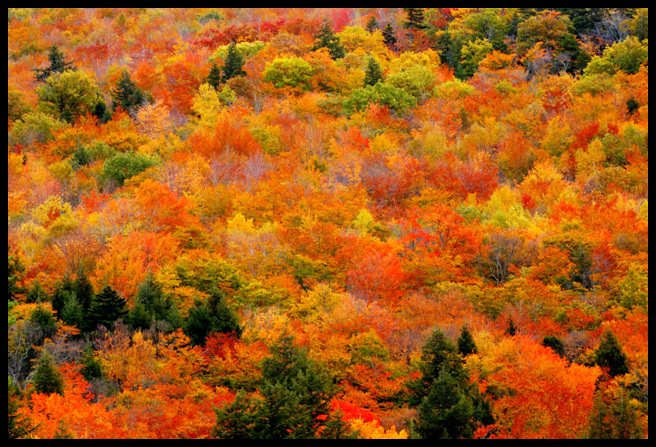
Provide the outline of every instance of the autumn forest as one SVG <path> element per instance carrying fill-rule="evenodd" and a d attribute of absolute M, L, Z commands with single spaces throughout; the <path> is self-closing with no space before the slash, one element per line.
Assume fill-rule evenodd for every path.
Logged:
<path fill-rule="evenodd" d="M 644 8 L 252 8 L 8 8 L 8 438 L 341 439 L 648 438 L 648 10 Z"/>

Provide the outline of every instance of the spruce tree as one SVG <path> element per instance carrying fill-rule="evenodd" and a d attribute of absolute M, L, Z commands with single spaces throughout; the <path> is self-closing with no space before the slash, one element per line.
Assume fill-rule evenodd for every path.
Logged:
<path fill-rule="evenodd" d="M 61 312 L 60 317 L 66 324 L 70 325 L 74 325 L 82 330 L 86 330 L 85 321 L 84 315 L 85 315 L 82 305 L 79 302 L 76 296 L 73 294 L 68 297 L 65 302 Z"/>
<path fill-rule="evenodd" d="M 63 391 L 64 381 L 61 372 L 57 369 L 52 355 L 47 351 L 43 350 L 38 362 L 32 381 L 36 392 L 48 394 L 57 393 L 63 396 Z"/>
<path fill-rule="evenodd" d="M 210 84 L 214 89 L 218 89 L 220 85 L 221 81 L 221 69 L 214 63 L 213 63 L 208 76 L 206 80 L 208 84 Z"/>
<path fill-rule="evenodd" d="M 63 280 L 57 283 L 55 290 L 53 294 L 51 303 L 52 305 L 52 309 L 56 311 L 58 315 L 61 315 L 64 306 L 67 300 L 73 295 L 75 295 L 75 287 L 73 282 L 67 274 L 63 279 Z"/>
<path fill-rule="evenodd" d="M 82 307 L 84 313 L 88 312 L 90 306 L 94 295 L 93 287 L 85 273 L 81 269 L 78 273 L 76 278 L 73 283 L 73 290 L 75 294 L 78 301 Z"/>
<path fill-rule="evenodd" d="M 227 55 L 222 69 L 223 73 L 222 78 L 222 82 L 225 82 L 234 77 L 244 75 L 246 74 L 242 68 L 244 64 L 244 58 L 239 52 L 236 47 L 236 43 L 233 41 L 229 46 Z"/>
<path fill-rule="evenodd" d="M 87 317 L 91 330 L 95 329 L 99 325 L 103 325 L 110 328 L 115 321 L 127 315 L 126 301 L 113 289 L 109 286 L 105 286 L 101 292 L 93 298 Z"/>
<path fill-rule="evenodd" d="M 49 50 L 48 57 L 50 65 L 44 69 L 35 69 L 36 77 L 37 81 L 44 82 L 52 73 L 61 73 L 67 70 L 75 70 L 74 65 L 70 61 L 66 61 L 64 54 L 57 46 L 52 46 Z"/>
<path fill-rule="evenodd" d="M 394 49 L 395 43 L 396 45 L 397 40 L 396 36 L 391 24 L 387 23 L 382 32 L 385 45 L 390 49 Z"/>
<path fill-rule="evenodd" d="M 10 248 L 8 246 L 8 301 L 11 301 L 15 299 L 16 295 L 24 292 L 24 288 L 18 285 L 21 280 L 25 269 L 18 255 L 9 253 Z"/>
<path fill-rule="evenodd" d="M 383 80 L 381 67 L 374 57 L 369 57 L 367 67 L 365 73 L 365 77 L 364 86 L 370 85 L 372 86 L 379 82 Z"/>
<path fill-rule="evenodd" d="M 474 340 L 472 335 L 466 326 L 462 326 L 461 333 L 457 341 L 458 351 L 462 356 L 466 356 L 473 353 L 477 353 L 477 347 Z"/>
<path fill-rule="evenodd" d="M 424 23 L 424 12 L 422 8 L 403 8 L 407 16 L 404 26 L 407 28 L 423 29 L 427 27 Z"/>
<path fill-rule="evenodd" d="M 210 297 L 206 302 L 196 301 L 194 307 L 190 310 L 189 315 L 184 325 L 183 329 L 185 333 L 195 345 L 204 345 L 206 338 L 211 332 L 232 333 L 239 337 L 241 336 L 242 330 L 234 313 L 228 308 L 223 299 L 225 295 L 219 290 L 215 288 L 210 291 Z"/>
<path fill-rule="evenodd" d="M 368 20 L 368 21 L 366 25 L 366 30 L 371 33 L 373 33 L 376 29 L 380 28 L 379 27 L 378 23 L 374 15 L 372 15 Z"/>
<path fill-rule="evenodd" d="M 322 27 L 318 34 L 315 37 L 315 43 L 311 50 L 317 50 L 321 48 L 328 48 L 330 56 L 333 60 L 345 57 L 346 52 L 339 39 L 333 32 L 333 31 L 326 20 L 324 20 Z"/>
<path fill-rule="evenodd" d="M 512 336 L 513 336 L 516 334 L 517 330 L 517 328 L 512 318 L 509 318 L 508 323 L 508 325 L 505 331 L 505 334 Z"/>
<path fill-rule="evenodd" d="M 603 368 L 607 368 L 611 377 L 628 373 L 629 371 L 627 364 L 628 360 L 627 356 L 623 351 L 616 337 L 610 330 L 606 330 L 603 335 L 599 345 L 594 355 L 595 361 L 596 364 Z"/>
<path fill-rule="evenodd" d="M 48 297 L 47 293 L 45 291 L 41 286 L 38 280 L 34 280 L 30 289 L 26 297 L 26 301 L 29 303 L 39 303 L 47 301 Z"/>
<path fill-rule="evenodd" d="M 129 73 L 125 70 L 123 70 L 121 76 L 111 94 L 113 103 L 111 108 L 114 112 L 119 106 L 124 110 L 131 115 L 134 115 L 139 108 L 145 104 L 147 100 L 145 95 L 141 89 L 131 80 Z"/>
<path fill-rule="evenodd" d="M 91 381 L 93 379 L 102 377 L 102 367 L 100 361 L 94 356 L 94 352 L 91 346 L 87 346 L 82 357 L 81 362 L 82 367 L 80 371 L 81 373 L 87 381 Z"/>

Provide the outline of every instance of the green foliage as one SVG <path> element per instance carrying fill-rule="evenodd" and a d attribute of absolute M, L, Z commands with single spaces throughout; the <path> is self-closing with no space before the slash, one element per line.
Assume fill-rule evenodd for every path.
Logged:
<path fill-rule="evenodd" d="M 85 317 L 84 307 L 80 303 L 75 294 L 71 294 L 66 298 L 60 314 L 60 318 L 66 323 L 70 325 L 74 325 L 81 329 L 84 329 Z"/>
<path fill-rule="evenodd" d="M 110 329 L 114 322 L 119 319 L 124 317 L 128 314 L 126 301 L 113 289 L 109 286 L 105 286 L 99 294 L 95 295 L 91 303 L 87 317 L 88 324 L 91 330 L 95 329 L 98 325 L 103 325 Z"/>
<path fill-rule="evenodd" d="M 311 50 L 317 50 L 321 48 L 328 48 L 331 59 L 338 59 L 342 58 L 347 54 L 339 39 L 333 32 L 327 21 L 324 21 L 321 29 L 315 37 L 315 43 Z"/>
<path fill-rule="evenodd" d="M 630 116 L 631 115 L 632 115 L 639 109 L 640 105 L 638 101 L 635 98 L 631 97 L 626 102 L 627 110 Z"/>
<path fill-rule="evenodd" d="M 386 83 L 402 90 L 413 97 L 418 101 L 426 99 L 431 93 L 431 88 L 435 82 L 435 77 L 431 70 L 425 66 L 421 65 L 411 65 L 387 76 Z"/>
<path fill-rule="evenodd" d="M 310 90 L 311 88 L 309 81 L 314 72 L 312 66 L 306 61 L 297 57 L 284 57 L 277 58 L 267 65 L 264 72 L 264 80 L 271 83 L 277 88 L 289 87 L 298 88 L 302 90 Z"/>
<path fill-rule="evenodd" d="M 628 392 L 621 386 L 619 386 L 617 395 L 611 396 L 605 398 L 603 390 L 598 390 L 595 394 L 594 402 L 592 412 L 590 419 L 590 426 L 588 437 L 592 439 L 643 439 L 643 431 L 639 421 L 639 414 L 637 409 L 631 404 L 631 400 Z"/>
<path fill-rule="evenodd" d="M 457 345 L 458 351 L 462 356 L 466 356 L 470 354 L 477 353 L 477 347 L 471 333 L 466 326 L 463 326 L 459 337 L 457 341 Z"/>
<path fill-rule="evenodd" d="M 203 346 L 208 335 L 213 332 L 232 333 L 237 337 L 241 337 L 242 329 L 235 314 L 227 306 L 224 301 L 224 295 L 219 289 L 215 289 L 210 292 L 210 296 L 208 300 L 204 302 L 197 300 L 194 306 L 190 311 L 187 319 L 183 326 L 184 333 L 191 339 L 193 344 Z"/>
<path fill-rule="evenodd" d="M 23 273 L 25 272 L 25 268 L 17 254 L 11 254 L 9 245 L 8 248 L 8 301 L 14 300 L 17 294 L 21 294 L 24 293 L 24 288 L 18 284 L 21 281 Z"/>
<path fill-rule="evenodd" d="M 544 336 L 542 343 L 543 346 L 551 348 L 555 353 L 562 357 L 565 357 L 565 351 L 563 342 L 558 338 L 554 336 Z"/>
<path fill-rule="evenodd" d="M 377 60 L 373 57 L 369 57 L 368 60 L 367 67 L 365 71 L 365 77 L 364 86 L 368 85 L 372 86 L 379 82 L 383 80 L 382 71 L 381 67 Z"/>
<path fill-rule="evenodd" d="M 119 107 L 121 108 L 133 117 L 135 116 L 139 108 L 146 104 L 147 98 L 143 91 L 133 82 L 129 74 L 126 70 L 123 70 L 119 79 L 116 85 L 111 92 L 112 102 L 113 100 L 112 109 L 114 112 Z"/>
<path fill-rule="evenodd" d="M 229 45 L 227 54 L 224 61 L 224 65 L 222 68 L 222 82 L 225 82 L 234 77 L 244 75 L 246 74 L 242 68 L 244 64 L 244 56 L 237 50 L 236 45 L 234 41 Z"/>
<path fill-rule="evenodd" d="M 425 18 L 424 16 L 424 12 L 422 8 L 403 8 L 406 15 L 406 20 L 403 25 L 407 28 L 423 29 L 427 27 L 424 22 Z"/>
<path fill-rule="evenodd" d="M 648 58 L 648 46 L 646 41 L 641 41 L 633 36 L 629 36 L 625 40 L 616 43 L 604 49 L 603 56 L 594 56 L 587 66 L 584 71 L 585 75 L 599 74 L 604 73 L 612 75 L 621 70 L 627 73 L 634 74 L 638 72 L 642 64 L 647 62 Z"/>
<path fill-rule="evenodd" d="M 221 81 L 221 71 L 217 65 L 213 63 L 208 76 L 205 81 L 215 89 L 218 89 L 219 86 Z"/>
<path fill-rule="evenodd" d="M 27 294 L 26 298 L 26 302 L 31 303 L 39 303 L 47 301 L 48 297 L 47 293 L 45 291 L 41 286 L 38 280 L 34 280 Z"/>
<path fill-rule="evenodd" d="M 48 57 L 50 65 L 44 69 L 34 69 L 37 81 L 44 82 L 52 75 L 56 73 L 62 73 L 68 70 L 75 70 L 74 66 L 70 61 L 66 61 L 65 55 L 63 53 L 57 46 L 52 46 L 49 50 Z"/>
<path fill-rule="evenodd" d="M 47 79 L 44 85 L 37 88 L 37 93 L 39 97 L 39 106 L 40 110 L 66 122 L 72 123 L 79 117 L 86 114 L 91 114 L 96 111 L 96 106 L 102 99 L 101 93 L 93 79 L 82 71 L 67 71 L 54 74 Z"/>
<path fill-rule="evenodd" d="M 372 86 L 368 86 L 354 90 L 349 97 L 345 100 L 343 104 L 345 112 L 350 115 L 357 111 L 358 112 L 366 110 L 371 103 L 374 103 L 386 106 L 398 114 L 403 113 L 416 105 L 416 99 L 404 90 L 388 83 L 384 82 L 379 82 Z"/>
<path fill-rule="evenodd" d="M 214 436 L 227 439 L 312 439 L 326 424 L 326 420 L 317 416 L 329 414 L 329 403 L 335 392 L 331 377 L 322 367 L 309 359 L 304 351 L 294 346 L 292 336 L 283 334 L 271 348 L 272 356 L 264 360 L 262 366 L 261 399 L 250 397 L 240 393 L 234 403 L 221 409 L 216 410 L 217 422 L 212 431 Z M 333 422 L 330 426 L 336 426 L 338 422 Z"/>
<path fill-rule="evenodd" d="M 151 157 L 135 152 L 127 152 L 125 153 L 119 153 L 108 159 L 104 162 L 102 170 L 102 177 L 106 182 L 109 181 L 119 186 L 123 185 L 124 181 L 136 175 L 150 167 L 155 165 L 156 161 Z"/>
<path fill-rule="evenodd" d="M 63 396 L 64 380 L 62 374 L 57 368 L 51 354 L 47 351 L 43 350 L 38 360 L 37 365 L 32 380 L 36 392 L 46 394 L 57 393 Z"/>
<path fill-rule="evenodd" d="M 48 114 L 41 111 L 36 111 L 23 114 L 21 118 L 15 122 L 13 127 L 9 134 L 9 144 L 14 145 L 31 146 L 37 143 L 46 143 L 54 138 L 53 132 L 66 127 L 66 123 Z"/>
<path fill-rule="evenodd" d="M 493 51 L 493 46 L 488 40 L 478 38 L 468 42 L 463 46 L 461 51 L 460 66 L 461 69 L 459 77 L 467 78 L 472 76 L 477 70 L 480 63 L 487 55 Z"/>
<path fill-rule="evenodd" d="M 245 60 L 255 55 L 261 51 L 266 45 L 266 43 L 262 41 L 255 41 L 251 42 L 245 41 L 247 42 L 238 42 L 235 44 L 235 48 L 238 53 L 243 56 L 244 60 Z M 218 58 L 225 61 L 228 55 L 230 47 L 232 46 L 232 43 L 218 47 L 210 58 L 212 60 Z"/>
<path fill-rule="evenodd" d="M 42 335 L 40 339 L 50 338 L 57 332 L 57 327 L 55 318 L 50 310 L 41 305 L 39 305 L 31 312 L 29 321 L 39 330 Z"/>
<path fill-rule="evenodd" d="M 20 404 L 19 402 L 21 395 L 19 387 L 12 381 L 11 377 L 8 376 L 8 439 L 28 439 L 32 437 L 32 435 L 36 428 L 30 419 L 23 415 L 18 414 Z"/>
<path fill-rule="evenodd" d="M 65 276 L 62 280 L 57 282 L 52 298 L 51 304 L 53 309 L 58 315 L 62 315 L 62 312 L 65 304 L 68 299 L 75 294 L 74 289 L 74 284 L 69 276 Z"/>
<path fill-rule="evenodd" d="M 149 272 L 145 279 L 140 285 L 136 295 L 135 304 L 128 317 L 131 326 L 135 329 L 149 329 L 155 321 L 166 321 L 172 329 L 178 325 L 178 315 L 175 307 L 169 298 L 164 295 L 161 285 L 156 281 L 153 275 Z"/>
<path fill-rule="evenodd" d="M 84 351 L 80 364 L 81 362 L 82 367 L 80 371 L 84 378 L 88 381 L 102 377 L 102 365 L 100 361 L 94 354 L 94 352 L 91 346 L 87 346 Z"/>
<path fill-rule="evenodd" d="M 609 374 L 613 377 L 619 375 L 625 374 L 629 372 L 628 365 L 628 359 L 615 336 L 610 330 L 606 330 L 603 334 L 600 342 L 594 354 L 595 363 L 603 368 L 607 368 Z"/>

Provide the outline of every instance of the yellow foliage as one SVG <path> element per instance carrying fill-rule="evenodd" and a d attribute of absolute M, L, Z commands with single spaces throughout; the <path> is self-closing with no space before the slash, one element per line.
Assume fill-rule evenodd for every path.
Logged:
<path fill-rule="evenodd" d="M 399 431 L 393 426 L 386 430 L 379 422 L 375 421 L 366 422 L 361 419 L 351 419 L 349 423 L 354 431 L 358 431 L 360 437 L 364 439 L 408 439 L 408 433 L 403 429 Z"/>

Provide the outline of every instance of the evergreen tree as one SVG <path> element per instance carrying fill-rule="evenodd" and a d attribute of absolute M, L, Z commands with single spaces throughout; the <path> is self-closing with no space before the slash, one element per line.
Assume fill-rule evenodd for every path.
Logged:
<path fill-rule="evenodd" d="M 53 310 L 57 312 L 58 315 L 62 315 L 62 311 L 65 304 L 67 300 L 69 300 L 71 296 L 75 295 L 75 287 L 73 282 L 67 274 L 63 279 L 63 280 L 57 283 L 51 302 Z"/>
<path fill-rule="evenodd" d="M 111 118 L 111 114 L 106 105 L 104 99 L 99 98 L 97 103 L 92 113 L 96 117 L 97 117 L 100 123 L 107 123 Z"/>
<path fill-rule="evenodd" d="M 477 347 L 474 340 L 472 335 L 466 326 L 462 326 L 461 333 L 457 341 L 458 351 L 462 356 L 466 356 L 473 353 L 477 353 Z"/>
<path fill-rule="evenodd" d="M 60 318 L 67 324 L 76 326 L 82 330 L 86 330 L 85 321 L 84 315 L 85 315 L 82 305 L 79 302 L 75 294 L 72 294 L 67 298 L 61 311 Z"/>
<path fill-rule="evenodd" d="M 29 303 L 39 303 L 47 301 L 48 296 L 44 289 L 40 285 L 39 280 L 34 280 L 30 289 L 26 297 L 26 301 Z"/>
<path fill-rule="evenodd" d="M 147 102 L 146 96 L 143 92 L 131 79 L 129 73 L 124 69 L 115 87 L 111 92 L 113 103 L 112 110 L 115 111 L 119 106 L 131 115 L 135 115 L 137 110 Z"/>
<path fill-rule="evenodd" d="M 565 357 L 565 351 L 563 342 L 558 338 L 554 336 L 545 336 L 542 342 L 542 345 L 550 348 L 561 357 Z"/>
<path fill-rule="evenodd" d="M 407 16 L 404 26 L 407 28 L 423 29 L 427 27 L 424 23 L 424 12 L 422 8 L 403 8 Z"/>
<path fill-rule="evenodd" d="M 626 104 L 629 115 L 632 115 L 639 109 L 640 105 L 638 101 L 633 97 L 632 97 L 626 101 Z"/>
<path fill-rule="evenodd" d="M 599 345 L 594 355 L 595 361 L 596 364 L 603 368 L 607 368 L 611 377 L 628 373 L 629 372 L 627 364 L 628 360 L 627 356 L 623 351 L 616 337 L 610 330 L 606 330 L 603 335 Z"/>
<path fill-rule="evenodd" d="M 222 438 L 275 439 L 312 439 L 327 429 L 334 434 L 345 434 L 344 426 L 340 424 L 339 416 L 332 417 L 328 428 L 328 421 L 317 416 L 329 414 L 329 404 L 335 392 L 332 379 L 322 367 L 309 359 L 304 351 L 294 346 L 292 336 L 283 334 L 271 348 L 272 356 L 264 360 L 259 390 L 264 398 L 260 399 L 249 397 L 242 393 L 238 395 L 234 403 L 220 410 L 216 410 L 217 422 L 213 430 L 214 435 Z"/>
<path fill-rule="evenodd" d="M 101 292 L 93 298 L 87 317 L 90 329 L 95 329 L 99 324 L 110 328 L 115 321 L 127 315 L 126 301 L 114 290 L 109 286 L 105 286 Z"/>
<path fill-rule="evenodd" d="M 469 378 L 464 368 L 464 361 L 453 343 L 448 340 L 440 330 L 436 329 L 423 347 L 420 368 L 422 377 L 409 383 L 410 395 L 409 402 L 411 406 L 417 406 L 418 416 L 415 422 L 415 430 L 420 437 L 441 439 L 454 438 L 471 438 L 475 429 L 480 425 L 487 425 L 494 422 L 489 403 L 486 398 L 479 393 L 477 384 L 469 382 Z"/>
<path fill-rule="evenodd" d="M 48 394 L 56 393 L 63 395 L 64 380 L 62 375 L 55 365 L 52 355 L 47 351 L 44 350 L 39 358 L 35 372 L 32 381 L 36 392 Z"/>
<path fill-rule="evenodd" d="M 370 85 L 372 86 L 379 82 L 383 80 L 381 67 L 374 57 L 369 57 L 367 67 L 365 73 L 365 77 L 364 86 Z"/>
<path fill-rule="evenodd" d="M 22 439 L 29 438 L 36 428 L 30 420 L 29 418 L 18 414 L 20 395 L 20 390 L 13 381 L 9 375 L 8 378 L 8 439 Z"/>
<path fill-rule="evenodd" d="M 46 338 L 51 338 L 57 331 L 56 321 L 51 311 L 41 305 L 39 305 L 31 312 L 29 321 L 37 328 L 40 334 L 38 341 L 34 344 L 39 344 Z"/>
<path fill-rule="evenodd" d="M 15 299 L 16 295 L 24 292 L 23 287 L 19 286 L 19 282 L 21 279 L 25 269 L 17 254 L 13 254 L 13 255 L 9 253 L 10 248 L 8 246 L 8 301 L 11 301 Z"/>
<path fill-rule="evenodd" d="M 49 50 L 48 57 L 50 65 L 44 69 L 35 69 L 36 77 L 37 81 L 44 82 L 52 73 L 61 73 L 67 70 L 74 70 L 76 69 L 70 61 L 66 61 L 64 54 L 57 46 L 52 46 Z"/>
<path fill-rule="evenodd" d="M 221 71 L 219 67 L 215 64 L 212 64 L 209 74 L 206 80 L 207 83 L 211 85 L 214 89 L 218 89 L 220 85 L 221 81 Z"/>
<path fill-rule="evenodd" d="M 620 385 L 613 395 L 606 395 L 603 388 L 596 391 L 591 415 L 589 428 L 588 437 L 594 439 L 639 439 L 643 438 L 642 428 L 640 425 L 637 410 L 630 404 L 629 393 Z"/>
<path fill-rule="evenodd" d="M 82 307 L 84 313 L 88 312 L 90 306 L 93 299 L 94 293 L 93 287 L 85 273 L 81 269 L 78 273 L 76 278 L 73 283 L 73 290 L 75 294 L 78 301 Z"/>
<path fill-rule="evenodd" d="M 328 48 L 331 57 L 333 60 L 345 57 L 346 52 L 339 39 L 333 32 L 327 21 L 324 21 L 321 29 L 315 37 L 315 43 L 311 50 L 317 50 L 321 48 Z"/>
<path fill-rule="evenodd" d="M 474 412 L 473 403 L 462 390 L 460 382 L 443 369 L 441 374 L 432 384 L 428 394 L 422 401 L 418 409 L 417 433 L 424 439 L 451 439 L 472 438 L 475 427 L 473 416 Z"/>
<path fill-rule="evenodd" d="M 81 373 L 87 381 L 91 381 L 93 379 L 102 377 L 102 367 L 100 361 L 94 356 L 94 352 L 91 346 L 87 346 L 82 357 L 81 362 L 82 367 L 80 371 Z"/>
<path fill-rule="evenodd" d="M 394 49 L 395 43 L 396 45 L 397 39 L 395 33 L 392 27 L 391 23 L 387 23 L 382 32 L 385 45 L 390 49 Z"/>
<path fill-rule="evenodd" d="M 242 68 L 244 64 L 244 58 L 239 52 L 236 48 L 236 43 L 233 41 L 229 46 L 227 55 L 222 69 L 223 73 L 222 77 L 222 81 L 225 82 L 234 77 L 247 74 Z"/>
<path fill-rule="evenodd" d="M 374 15 L 372 15 L 368 20 L 368 21 L 366 25 L 366 30 L 371 33 L 373 33 L 376 29 L 380 28 L 379 27 L 378 23 Z"/>
<path fill-rule="evenodd" d="M 223 293 L 219 290 L 215 288 L 210 292 L 210 296 L 207 302 L 196 301 L 194 307 L 190 310 L 188 318 L 184 325 L 183 329 L 185 333 L 195 345 L 204 345 L 206 337 L 212 332 L 233 333 L 238 337 L 242 335 L 242 330 L 235 315 L 225 304 L 223 298 Z"/>

